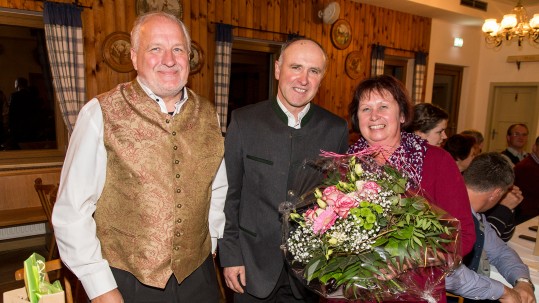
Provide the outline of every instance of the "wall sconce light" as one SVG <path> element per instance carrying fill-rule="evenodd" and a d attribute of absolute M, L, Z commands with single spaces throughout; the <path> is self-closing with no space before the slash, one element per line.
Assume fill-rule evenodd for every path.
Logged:
<path fill-rule="evenodd" d="M 454 42 L 453 46 L 455 47 L 459 47 L 459 48 L 463 46 L 463 38 L 457 37 L 455 37 L 454 40 Z"/>
<path fill-rule="evenodd" d="M 340 7 L 339 3 L 335 2 L 330 2 L 324 9 L 319 11 L 318 13 L 318 17 L 322 19 L 324 24 L 332 24 L 336 22 L 339 18 L 340 12 Z"/>

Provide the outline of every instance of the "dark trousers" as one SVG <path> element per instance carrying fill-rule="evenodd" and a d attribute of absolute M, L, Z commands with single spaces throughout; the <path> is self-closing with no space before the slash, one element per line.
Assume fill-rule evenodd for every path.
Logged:
<path fill-rule="evenodd" d="M 135 276 L 128 272 L 115 268 L 111 267 L 114 276 L 125 303 L 159 303 L 170 302 L 187 303 L 198 302 L 219 303 L 219 291 L 212 256 L 210 255 L 199 268 L 180 283 L 179 284 L 174 275 L 171 276 L 164 289 L 157 288 L 145 285 L 139 282 Z"/>
<path fill-rule="evenodd" d="M 320 299 L 318 295 L 306 289 L 302 289 L 301 291 L 303 298 L 299 299 L 295 297 L 290 284 L 290 279 L 291 279 L 285 265 L 284 266 L 277 283 L 275 287 L 268 297 L 264 298 L 259 298 L 251 295 L 247 293 L 242 294 L 234 293 L 234 303 L 287 303 L 289 302 L 294 303 L 318 303 Z M 299 285 L 296 287 L 304 287 Z"/>

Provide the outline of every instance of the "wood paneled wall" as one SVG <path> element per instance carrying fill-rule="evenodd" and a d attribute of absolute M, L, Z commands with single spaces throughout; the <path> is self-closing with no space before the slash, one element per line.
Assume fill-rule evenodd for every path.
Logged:
<path fill-rule="evenodd" d="M 393 48 L 387 49 L 386 54 L 413 58 L 413 53 L 394 49 L 428 52 L 430 41 L 431 19 L 359 3 L 348 0 L 337 0 L 341 7 L 340 19 L 345 19 L 351 24 L 353 39 L 348 48 L 341 51 L 332 45 L 330 35 L 331 25 L 323 24 L 317 15 L 318 11 L 324 8 L 331 0 L 183 0 L 183 21 L 190 28 L 192 39 L 199 43 L 205 54 L 205 64 L 200 72 L 190 77 L 189 86 L 204 97 L 213 98 L 213 67 L 215 22 L 221 22 L 251 29 L 234 28 L 234 37 L 242 37 L 266 40 L 282 41 L 286 40 L 286 34 L 293 33 L 312 38 L 320 43 L 327 51 L 330 63 L 329 68 L 318 95 L 314 102 L 343 117 L 347 117 L 347 106 L 352 96 L 353 89 L 361 79 L 369 75 L 370 67 L 370 50 L 373 42 Z M 129 32 L 136 16 L 135 9 L 135 0 L 79 0 L 80 4 L 93 7 L 83 11 L 83 24 L 87 85 L 87 99 L 110 89 L 119 83 L 131 80 L 136 76 L 135 72 L 119 73 L 113 70 L 104 62 L 101 47 L 106 36 L 116 31 Z M 344 72 L 345 57 L 352 51 L 359 51 L 362 55 L 362 78 L 355 80 L 350 79 Z M 31 0 L 0 0 L 0 7 L 29 10 L 42 11 L 43 2 Z M 71 4 L 72 0 L 54 0 Z"/>
<path fill-rule="evenodd" d="M 385 54 L 413 58 L 413 52 L 396 50 L 401 49 L 413 51 L 428 51 L 430 42 L 431 19 L 357 3 L 350 0 L 337 0 L 341 7 L 340 19 L 345 19 L 351 24 L 353 39 L 348 48 L 340 50 L 333 46 L 330 37 L 331 25 L 323 24 L 316 14 L 331 1 L 329 0 L 182 0 L 184 9 L 183 20 L 190 30 L 192 39 L 200 45 L 205 55 L 205 64 L 200 72 L 190 77 L 188 85 L 200 94 L 208 98 L 213 99 L 213 68 L 215 29 L 214 23 L 220 22 L 242 27 L 234 29 L 233 36 L 265 40 L 284 41 L 289 33 L 309 37 L 319 42 L 327 51 L 329 59 L 329 68 L 314 102 L 343 117 L 347 118 L 347 106 L 351 99 L 353 89 L 361 79 L 369 75 L 371 44 L 376 43 L 390 47 Z M 88 100 L 98 94 L 106 91 L 123 82 L 129 81 L 136 76 L 136 72 L 122 73 L 114 71 L 104 62 L 101 48 L 106 36 L 116 31 L 129 32 L 136 17 L 135 8 L 135 0 L 79 0 L 80 4 L 91 7 L 83 9 L 83 23 L 86 79 Z M 13 172 L 10 176 L 0 175 L 3 195 L 0 200 L 10 201 L 0 206 L 0 210 L 39 206 L 39 201 L 33 191 L 33 180 L 40 176 L 45 178 L 47 182 L 54 183 L 59 181 L 59 169 L 53 172 L 36 170 Z M 350 79 L 344 72 L 345 57 L 352 51 L 359 51 L 362 55 L 362 76 L 356 80 Z M 0 0 L 0 7 L 36 11 L 43 11 L 43 2 L 31 0 Z M 59 2 L 70 3 L 74 0 L 53 0 Z"/>

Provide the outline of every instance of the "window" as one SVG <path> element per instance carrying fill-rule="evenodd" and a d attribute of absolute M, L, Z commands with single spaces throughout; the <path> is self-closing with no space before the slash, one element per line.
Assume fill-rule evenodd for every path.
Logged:
<path fill-rule="evenodd" d="M 393 57 L 387 56 L 384 63 L 384 75 L 390 75 L 398 79 L 403 83 L 406 83 L 407 70 L 408 60 L 404 58 Z"/>
<path fill-rule="evenodd" d="M 0 147 L 0 165 L 13 164 L 22 164 L 62 162 L 65 151 L 66 131 L 54 97 L 44 36 L 42 13 L 19 10 L 0 9 L 0 65 L 2 69 L 0 76 L 0 106 L 1 110 Z"/>

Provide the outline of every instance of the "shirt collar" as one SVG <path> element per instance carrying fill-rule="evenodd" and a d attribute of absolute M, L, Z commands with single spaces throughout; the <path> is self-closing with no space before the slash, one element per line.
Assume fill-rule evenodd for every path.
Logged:
<path fill-rule="evenodd" d="M 283 112 L 284 112 L 288 119 L 288 126 L 296 129 L 300 129 L 301 127 L 301 121 L 305 116 L 308 112 L 310 108 L 310 103 L 306 103 L 308 104 L 302 109 L 298 115 L 298 119 L 297 122 L 294 116 L 291 112 L 287 110 L 287 108 L 283 105 L 278 96 L 275 98 L 277 99 L 277 103 Z"/>
<path fill-rule="evenodd" d="M 140 81 L 139 77 L 136 77 L 137 81 L 140 85 L 144 92 L 153 100 L 157 102 L 160 107 L 161 112 L 164 113 L 168 113 L 164 100 L 151 91 L 151 89 L 145 85 Z M 173 116 L 180 112 L 181 108 L 185 103 L 188 99 L 187 87 L 186 89 L 185 85 L 182 91 L 182 98 L 175 103 L 175 109 L 173 113 L 172 114 Z"/>
<path fill-rule="evenodd" d="M 471 209 L 472 214 L 475 218 L 479 219 L 481 218 L 480 214 L 476 212 L 472 207 Z"/>
<path fill-rule="evenodd" d="M 522 153 L 519 152 L 515 149 L 511 147 L 507 147 L 507 149 L 510 153 L 519 158 L 519 160 L 521 160 L 525 158 L 527 154 L 526 152 L 522 152 Z"/>

